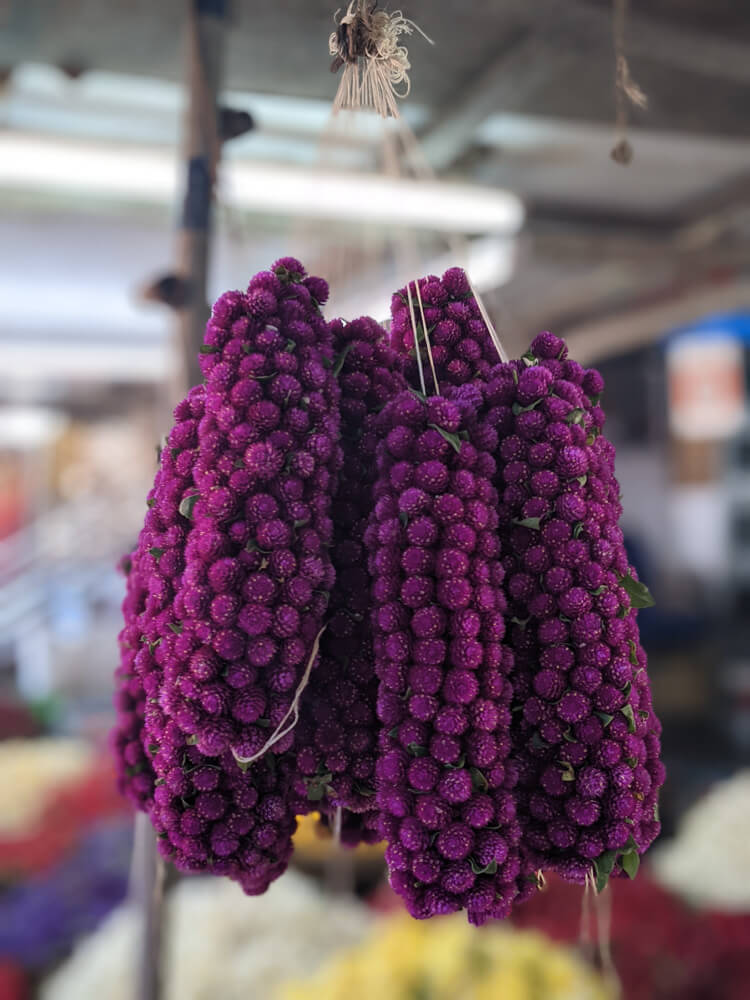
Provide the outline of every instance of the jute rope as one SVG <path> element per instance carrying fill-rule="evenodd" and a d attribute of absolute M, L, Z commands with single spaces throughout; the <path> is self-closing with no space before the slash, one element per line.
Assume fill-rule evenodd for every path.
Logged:
<path fill-rule="evenodd" d="M 613 36 L 615 56 L 615 126 L 619 137 L 611 152 L 612 159 L 623 166 L 629 164 L 633 157 L 633 150 L 627 136 L 630 105 L 645 109 L 648 104 L 648 98 L 632 77 L 626 55 L 626 22 L 628 6 L 628 0 L 614 0 L 613 19 Z"/>
<path fill-rule="evenodd" d="M 377 3 L 372 0 L 351 0 L 343 17 L 338 10 L 335 16 L 337 28 L 329 37 L 329 51 L 333 59 L 331 70 L 337 72 L 342 66 L 344 71 L 333 105 L 334 114 L 343 109 L 373 108 L 382 118 L 399 117 L 397 101 L 406 97 L 410 90 L 409 72 L 411 68 L 407 49 L 400 41 L 401 35 L 411 35 L 415 30 L 431 43 L 427 35 L 399 10 L 391 13 L 377 9 Z"/>

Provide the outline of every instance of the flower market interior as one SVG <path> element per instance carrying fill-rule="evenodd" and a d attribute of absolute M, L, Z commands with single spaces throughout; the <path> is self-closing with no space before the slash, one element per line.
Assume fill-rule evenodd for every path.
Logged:
<path fill-rule="evenodd" d="M 747 1000 L 750 992 L 750 8 L 736 0 L 404 0 L 400 8 L 372 0 L 5 0 L 0 3 L 0 824 L 0 999 L 5 1000 L 496 1000 Z"/>

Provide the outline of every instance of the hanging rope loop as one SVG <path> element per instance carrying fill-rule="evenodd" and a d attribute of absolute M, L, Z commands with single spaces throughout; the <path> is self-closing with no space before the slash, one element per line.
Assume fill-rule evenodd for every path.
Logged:
<path fill-rule="evenodd" d="M 400 11 L 388 12 L 378 9 L 376 0 L 351 0 L 343 17 L 339 9 L 334 18 L 338 28 L 329 36 L 329 51 L 332 57 L 331 70 L 337 73 L 343 66 L 343 76 L 334 101 L 333 110 L 371 108 L 382 117 L 400 117 L 396 100 L 405 98 L 410 90 L 409 72 L 411 68 L 407 49 L 400 41 L 401 35 L 411 35 L 415 30 L 432 44 L 427 35 Z"/>

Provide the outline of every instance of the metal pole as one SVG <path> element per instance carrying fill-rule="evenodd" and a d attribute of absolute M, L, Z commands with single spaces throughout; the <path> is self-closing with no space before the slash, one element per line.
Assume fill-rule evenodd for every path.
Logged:
<path fill-rule="evenodd" d="M 186 167 L 185 188 L 181 215 L 178 258 L 180 275 L 188 285 L 187 301 L 178 311 L 183 382 L 190 386 L 202 381 L 197 359 L 209 310 L 206 291 L 211 237 L 211 221 L 215 181 L 221 146 L 218 124 L 217 96 L 220 84 L 225 22 L 229 0 L 188 0 L 187 102 L 184 149 Z M 130 893 L 141 915 L 136 1000 L 159 1000 L 162 995 L 162 944 L 164 913 L 164 863 L 158 853 L 155 832 L 146 816 L 139 813 L 136 818 Z"/>
<path fill-rule="evenodd" d="M 138 813 L 135 822 L 133 857 L 130 884 L 130 894 L 140 913 L 139 937 L 139 950 L 135 1000 L 159 1000 L 162 994 L 162 943 L 164 900 L 163 884 L 164 878 L 164 864 L 157 851 L 155 831 L 144 813 Z"/>
<path fill-rule="evenodd" d="M 220 87 L 228 0 L 188 0 L 188 50 L 187 57 L 188 101 L 186 116 L 184 149 L 186 173 L 179 242 L 179 270 L 189 287 L 188 301 L 179 311 L 180 338 L 185 381 L 192 386 L 202 379 L 197 358 L 209 312 L 206 287 L 210 253 L 214 188 L 221 147 L 218 123 L 217 95 Z"/>

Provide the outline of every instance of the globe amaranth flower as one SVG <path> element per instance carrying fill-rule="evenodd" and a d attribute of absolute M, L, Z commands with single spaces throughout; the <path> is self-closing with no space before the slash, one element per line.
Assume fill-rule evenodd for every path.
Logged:
<path fill-rule="evenodd" d="M 502 578 L 496 529 L 497 494 L 492 486 L 498 437 L 480 421 L 483 394 L 446 388 L 444 396 L 421 400 L 408 390 L 396 396 L 380 414 L 374 509 L 365 535 L 373 596 L 372 630 L 378 681 L 377 713 L 382 727 L 376 771 L 377 804 L 382 811 L 381 833 L 389 842 L 386 854 L 392 886 L 403 897 L 411 914 L 419 919 L 464 908 L 473 924 L 507 915 L 518 894 L 520 829 L 516 819 L 512 790 L 517 774 L 509 758 L 511 741 L 502 734 L 510 716 L 512 654 L 503 642 L 505 601 L 499 582 Z M 437 285 L 427 301 L 442 300 Z"/>
<path fill-rule="evenodd" d="M 655 803 L 664 774 L 659 758 L 660 725 L 653 712 L 644 656 L 630 595 L 636 577 L 628 563 L 618 522 L 621 512 L 612 446 L 602 434 L 603 415 L 597 399 L 603 388 L 601 376 L 569 360 L 565 343 L 546 332 L 537 337 L 521 361 L 495 367 L 488 383 L 491 420 L 506 432 L 496 484 L 502 499 L 498 511 L 511 626 L 508 638 L 515 652 L 513 734 L 521 771 L 517 795 L 525 852 L 534 867 L 555 869 L 566 878 L 582 881 L 605 852 L 618 851 L 615 874 L 622 873 L 622 856 L 628 852 L 643 853 L 659 832 Z M 642 767 L 640 787 L 634 793 L 626 779 L 635 766 Z M 542 415 L 530 433 L 525 417 L 530 412 Z M 629 830 L 623 842 L 623 823 Z"/>
<path fill-rule="evenodd" d="M 378 813 L 375 803 L 375 764 L 379 726 L 375 710 L 377 689 L 371 634 L 371 581 L 364 548 L 364 533 L 373 505 L 377 415 L 386 402 L 405 387 L 399 358 L 389 346 L 384 329 L 367 316 L 346 324 L 336 321 L 332 325 L 340 391 L 342 465 L 331 511 L 334 529 L 331 557 L 337 574 L 328 605 L 328 625 L 320 644 L 320 661 L 305 692 L 295 738 L 297 758 L 296 792 L 299 812 L 317 808 L 332 823 L 335 809 L 344 809 L 341 831 L 342 842 L 349 845 L 378 838 Z M 403 615 L 398 605 L 392 602 L 383 607 L 381 619 L 385 624 L 390 613 L 398 621 Z"/>
<path fill-rule="evenodd" d="M 215 303 L 200 358 L 205 381 L 180 404 L 161 461 L 139 545 L 139 570 L 149 590 L 138 623 L 142 643 L 134 662 L 147 694 L 142 741 L 152 763 L 155 787 L 148 814 L 159 833 L 160 848 L 180 869 L 210 871 L 237 879 L 247 892 L 262 892 L 287 864 L 295 822 L 291 799 L 293 730 L 248 768 L 237 760 L 263 753 L 269 737 L 288 714 L 322 624 L 334 575 L 328 552 L 332 539 L 330 501 L 340 460 L 338 390 L 334 374 L 332 336 L 317 307 L 325 291 L 319 279 L 307 284 L 303 266 L 289 257 L 253 279 L 246 292 L 228 292 Z M 218 783 L 212 788 L 197 787 L 194 776 L 205 785 L 212 770 Z"/>
<path fill-rule="evenodd" d="M 430 275 L 409 284 L 417 329 L 416 335 L 426 387 L 431 393 L 436 391 L 432 370 L 434 366 L 440 389 L 447 385 L 466 386 L 478 378 L 485 379 L 498 360 L 498 355 L 464 271 L 454 266 L 441 277 Z M 407 377 L 412 385 L 419 385 L 415 338 L 407 289 L 403 288 L 393 295 L 391 306 L 391 342 L 395 349 L 405 357 Z M 425 321 L 419 308 L 417 288 L 422 301 Z M 425 338 L 424 323 L 426 322 L 430 353 Z"/>

